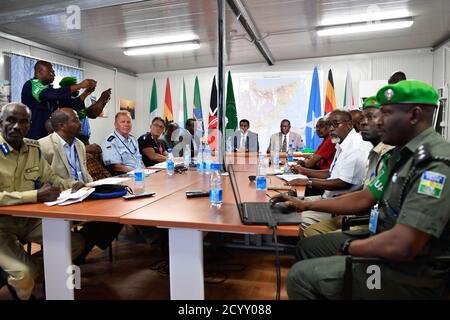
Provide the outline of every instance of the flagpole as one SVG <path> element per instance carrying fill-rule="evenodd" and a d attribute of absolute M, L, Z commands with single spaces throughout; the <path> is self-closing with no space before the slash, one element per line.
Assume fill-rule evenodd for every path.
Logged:
<path fill-rule="evenodd" d="M 226 171 L 225 164 L 225 134 L 224 130 L 225 126 L 224 97 L 224 66 L 223 53 L 225 49 L 224 35 L 225 25 L 225 0 L 217 0 L 218 8 L 218 55 L 217 53 L 218 61 L 217 63 L 218 67 L 217 81 L 218 79 L 217 104 L 218 130 L 217 140 L 218 152 L 218 162 L 221 163 L 223 172 Z"/>

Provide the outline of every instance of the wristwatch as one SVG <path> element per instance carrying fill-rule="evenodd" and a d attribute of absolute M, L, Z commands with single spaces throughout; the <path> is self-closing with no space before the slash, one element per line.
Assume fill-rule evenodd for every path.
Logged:
<path fill-rule="evenodd" d="M 311 189 L 313 186 L 312 185 L 312 181 L 313 183 L 312 179 L 309 179 L 308 177 L 307 186 L 307 187 Z"/>
<path fill-rule="evenodd" d="M 339 249 L 340 252 L 344 255 L 348 255 L 350 254 L 348 250 L 350 245 L 353 240 L 354 239 L 348 239 L 344 241 L 341 245 Z"/>

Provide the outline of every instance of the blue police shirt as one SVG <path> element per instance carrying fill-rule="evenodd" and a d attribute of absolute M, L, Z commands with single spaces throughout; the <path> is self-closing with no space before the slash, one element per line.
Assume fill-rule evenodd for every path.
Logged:
<path fill-rule="evenodd" d="M 135 168 L 137 163 L 136 160 L 136 156 L 140 154 L 137 141 L 135 137 L 131 135 L 127 139 L 115 130 L 115 131 L 106 138 L 102 144 L 102 151 L 103 161 L 106 166 L 117 164 L 121 164 L 130 168 Z"/>

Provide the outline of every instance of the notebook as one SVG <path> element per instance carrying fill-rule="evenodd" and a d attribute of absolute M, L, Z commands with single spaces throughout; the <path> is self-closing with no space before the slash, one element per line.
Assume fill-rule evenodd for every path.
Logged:
<path fill-rule="evenodd" d="M 234 196 L 236 201 L 237 207 L 242 223 L 248 225 L 299 225 L 301 221 L 300 215 L 295 211 L 288 213 L 283 213 L 275 208 L 271 207 L 270 203 L 264 202 L 246 202 L 242 203 L 233 167 L 230 163 L 228 166 L 228 171 L 230 178 Z"/>

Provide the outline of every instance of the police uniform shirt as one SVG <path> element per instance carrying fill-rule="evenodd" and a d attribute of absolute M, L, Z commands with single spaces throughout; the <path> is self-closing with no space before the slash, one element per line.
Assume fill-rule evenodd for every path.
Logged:
<path fill-rule="evenodd" d="M 75 182 L 71 180 L 64 180 L 55 175 L 46 161 L 40 154 L 39 149 L 39 142 L 25 138 L 21 147 L 18 151 L 14 149 L 6 142 L 0 133 L 0 206 L 28 203 L 32 203 L 37 201 L 37 191 L 45 182 L 50 182 L 57 186 L 67 189 L 71 187 Z"/>
<path fill-rule="evenodd" d="M 450 189 L 448 179 L 450 175 L 450 166 L 442 161 L 430 160 L 419 166 L 417 170 L 413 171 L 414 154 L 420 145 L 428 144 L 432 157 L 444 157 L 450 159 L 450 144 L 443 139 L 433 128 L 428 128 L 404 146 L 393 149 L 392 154 L 387 162 L 387 172 L 382 172 L 369 184 L 368 188 L 379 201 L 379 216 L 377 222 L 376 234 L 393 228 L 396 223 L 403 224 L 432 236 L 419 256 L 449 255 L 450 251 L 450 228 L 449 224 L 450 212 Z M 398 264 L 394 269 L 399 269 L 401 273 L 419 276 L 425 279 L 435 276 L 437 271 L 430 265 L 411 264 L 407 266 Z"/>
<path fill-rule="evenodd" d="M 366 176 L 364 180 L 364 185 L 366 186 L 377 176 L 378 172 L 382 165 L 382 161 L 381 160 L 384 155 L 385 154 L 393 149 L 395 147 L 379 142 L 369 153 L 368 160 L 368 164 L 366 172 Z"/>
<path fill-rule="evenodd" d="M 150 133 L 147 133 L 141 136 L 140 136 L 138 140 L 139 150 L 141 152 L 143 161 L 146 167 L 155 165 L 158 162 L 150 160 L 142 151 L 147 148 L 152 148 L 155 152 L 157 154 L 163 155 L 163 153 L 168 150 L 167 149 L 166 145 L 163 140 L 153 138 Z"/>
<path fill-rule="evenodd" d="M 107 137 L 102 144 L 102 151 L 103 161 L 106 166 L 117 164 L 121 164 L 127 167 L 131 168 L 135 168 L 137 163 L 136 160 L 136 156 L 140 155 L 137 141 L 135 137 L 130 134 L 128 140 L 115 130 L 112 134 Z"/>

